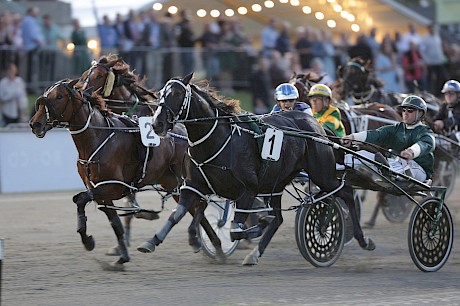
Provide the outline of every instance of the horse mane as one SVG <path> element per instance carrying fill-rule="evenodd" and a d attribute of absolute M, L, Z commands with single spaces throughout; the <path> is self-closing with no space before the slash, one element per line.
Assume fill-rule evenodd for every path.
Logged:
<path fill-rule="evenodd" d="M 306 71 L 308 72 L 304 72 L 296 74 L 295 71 L 293 74 L 291 78 L 291 80 L 301 79 L 304 80 L 309 81 L 314 83 L 318 83 L 323 79 L 324 75 L 320 75 L 313 71 Z"/>
<path fill-rule="evenodd" d="M 210 86 L 210 82 L 207 80 L 200 80 L 190 85 L 212 106 L 216 108 L 226 114 L 232 115 L 236 115 L 241 113 L 240 100 L 226 98 L 218 94 L 218 93 L 214 88 Z"/>

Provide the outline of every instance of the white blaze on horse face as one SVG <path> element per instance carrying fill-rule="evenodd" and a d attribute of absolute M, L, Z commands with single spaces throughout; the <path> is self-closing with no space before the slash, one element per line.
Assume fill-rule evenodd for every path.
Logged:
<path fill-rule="evenodd" d="M 166 84 L 160 91 L 160 98 L 158 102 L 158 106 L 159 105 L 156 110 L 153 117 L 153 125 L 156 122 L 159 115 L 162 111 L 162 106 L 165 102 L 166 101 L 166 97 L 171 93 L 171 86 L 168 84 Z"/>

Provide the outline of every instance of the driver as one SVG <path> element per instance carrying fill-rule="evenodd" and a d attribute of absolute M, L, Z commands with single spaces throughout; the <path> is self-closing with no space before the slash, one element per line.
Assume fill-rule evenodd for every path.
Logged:
<path fill-rule="evenodd" d="M 331 89 L 327 86 L 322 84 L 316 84 L 310 88 L 308 95 L 310 104 L 313 110 L 313 115 L 317 120 L 323 127 L 333 131 L 337 137 L 341 137 L 345 136 L 345 129 L 343 124 L 341 120 L 341 116 L 340 112 L 338 108 L 330 104 L 332 97 L 332 93 Z"/>
<path fill-rule="evenodd" d="M 272 109 L 271 114 L 276 113 L 281 111 L 296 110 L 301 111 L 313 116 L 311 108 L 307 103 L 298 101 L 299 95 L 297 88 L 293 85 L 289 83 L 282 83 L 276 87 L 274 94 L 274 98 L 276 103 Z"/>
<path fill-rule="evenodd" d="M 403 122 L 397 123 L 393 125 L 384 126 L 375 130 L 370 130 L 351 134 L 346 136 L 342 139 L 342 143 L 346 146 L 350 146 L 352 140 L 363 141 L 373 144 L 376 144 L 386 149 L 390 149 L 395 153 L 400 157 L 385 159 L 381 153 L 374 154 L 367 151 L 358 151 L 358 153 L 375 160 L 390 167 L 394 171 L 408 175 L 419 181 L 424 182 L 432 176 L 434 168 L 434 159 L 435 139 L 432 130 L 422 122 L 427 110 L 426 102 L 420 97 L 414 95 L 410 95 L 405 98 L 400 106 L 402 109 Z M 351 154 L 345 154 L 345 160 L 344 165 L 352 167 L 359 166 L 362 162 Z"/>
<path fill-rule="evenodd" d="M 439 133 L 444 133 L 449 136 L 453 136 L 456 141 L 460 142 L 460 101 L 460 83 L 455 80 L 448 80 L 444 85 L 441 91 L 444 95 L 445 103 L 443 104 L 434 118 L 433 126 L 435 131 Z"/>

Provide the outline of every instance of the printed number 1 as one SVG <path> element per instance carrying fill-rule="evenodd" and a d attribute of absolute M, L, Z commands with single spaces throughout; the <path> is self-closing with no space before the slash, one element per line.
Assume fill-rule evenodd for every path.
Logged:
<path fill-rule="evenodd" d="M 270 152 L 269 156 L 270 154 L 270 156 L 273 155 L 274 145 L 275 134 L 273 134 L 269 139 L 268 141 L 271 143 Z"/>

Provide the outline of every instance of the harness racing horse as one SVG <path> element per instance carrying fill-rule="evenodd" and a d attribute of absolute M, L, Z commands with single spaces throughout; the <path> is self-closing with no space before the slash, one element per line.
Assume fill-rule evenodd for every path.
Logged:
<path fill-rule="evenodd" d="M 175 138 L 165 137 L 157 147 L 147 148 L 143 146 L 138 132 L 133 133 L 133 127 L 124 117 L 103 115 L 98 106 L 92 105 L 83 92 L 74 87 L 78 80 L 64 80 L 56 83 L 45 91 L 36 101 L 36 113 L 29 122 L 32 132 L 41 139 L 52 127 L 67 125 L 78 152 L 79 156 L 77 165 L 79 174 L 87 189 L 73 197 L 73 202 L 77 205 L 78 223 L 77 230 L 85 247 L 89 251 L 94 250 L 95 244 L 93 237 L 87 234 L 85 207 L 88 202 L 96 201 L 100 208 L 108 217 L 117 238 L 120 258 L 111 266 L 115 269 L 122 269 L 124 264 L 130 260 L 124 237 L 124 231 L 120 219 L 113 206 L 113 201 L 121 198 L 134 191 L 138 191 L 144 187 L 159 184 L 166 190 L 172 191 L 182 183 L 182 170 L 185 151 L 188 145 L 186 141 Z M 212 241 L 218 255 L 220 254 L 220 241 L 206 219 L 201 219 L 201 224 Z M 200 241 L 188 241 L 195 248 L 200 248 Z M 186 131 L 178 126 L 178 132 L 186 136 Z M 196 233 L 190 233 L 190 239 L 196 237 Z M 201 210 L 195 214 L 204 214 Z M 190 228 L 195 231 L 197 225 Z M 194 213 L 191 206 L 190 212 Z"/>
<path fill-rule="evenodd" d="M 181 190 L 178 208 L 170 217 L 165 225 L 150 239 L 137 248 L 142 252 L 153 252 L 158 245 L 163 242 L 172 227 L 180 221 L 189 207 L 198 200 L 214 194 L 236 201 L 237 208 L 231 234 L 233 239 L 243 239 L 246 229 L 242 228 L 248 214 L 243 211 L 251 208 L 255 197 L 259 194 L 271 195 L 270 203 L 274 209 L 269 213 L 274 215 L 274 220 L 267 226 L 259 243 L 244 260 L 243 265 L 253 265 L 258 263 L 258 259 L 264 252 L 268 244 L 283 221 L 281 210 L 281 196 L 285 186 L 293 180 L 301 170 L 305 169 L 312 181 L 324 191 L 335 193 L 345 201 L 352 216 L 354 228 L 354 235 L 363 249 L 372 250 L 376 247 L 371 239 L 364 237 L 358 221 L 354 203 L 352 188 L 336 177 L 334 150 L 320 141 L 326 141 L 326 132 L 314 118 L 302 112 L 293 111 L 276 113 L 263 118 L 263 125 L 280 129 L 314 134 L 316 140 L 288 135 L 284 135 L 279 161 L 261 160 L 258 144 L 255 133 L 246 117 L 236 116 L 240 113 L 239 102 L 234 100 L 223 101 L 210 89 L 204 89 L 197 84 L 190 83 L 193 73 L 181 79 L 170 79 L 160 92 L 159 106 L 155 113 L 153 122 L 154 130 L 158 135 L 163 136 L 179 121 L 183 121 L 187 129 L 190 146 L 185 164 L 186 170 L 186 178 Z"/>
<path fill-rule="evenodd" d="M 152 90 L 143 88 L 143 80 L 139 81 L 139 76 L 130 70 L 130 66 L 119 57 L 115 55 L 109 55 L 100 57 L 98 62 L 94 61 L 91 67 L 82 74 L 79 81 L 79 87 L 91 91 L 93 102 L 98 104 L 102 112 L 108 114 L 112 112 L 120 115 L 124 114 L 133 117 L 151 116 L 155 110 L 152 102 L 157 100 L 157 93 Z M 125 236 L 127 245 L 130 245 L 131 222 L 134 215 L 128 213 L 124 219 Z M 158 219 L 158 212 L 150 211 L 142 211 L 134 214 L 135 217 L 150 220 Z M 125 200 L 129 207 L 139 207 L 134 192 L 126 196 Z M 113 247 L 106 253 L 109 255 L 119 255 L 119 251 L 117 247 Z M 174 199 L 178 202 L 178 197 L 174 195 Z"/>

